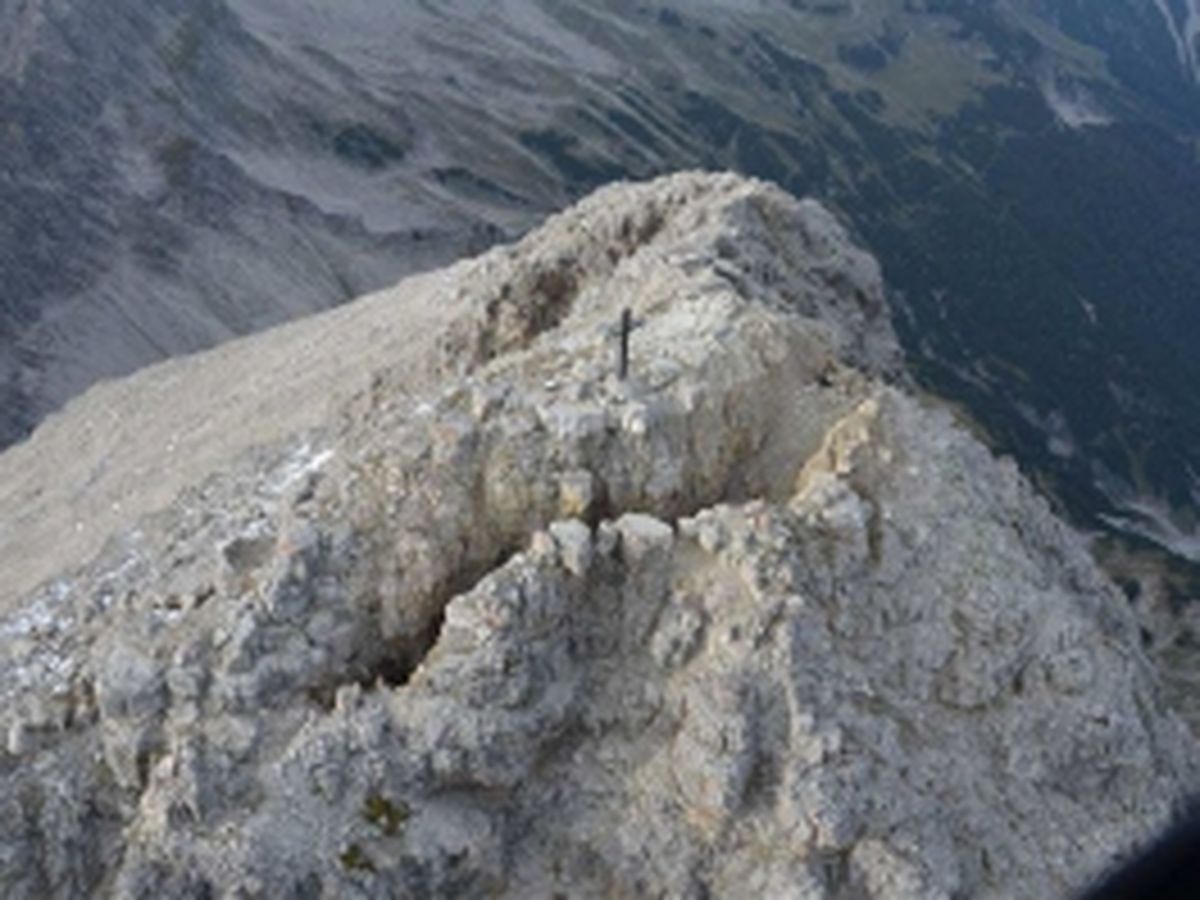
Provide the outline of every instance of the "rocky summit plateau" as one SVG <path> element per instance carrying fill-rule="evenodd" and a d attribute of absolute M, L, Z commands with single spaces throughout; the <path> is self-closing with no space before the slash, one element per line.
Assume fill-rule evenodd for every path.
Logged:
<path fill-rule="evenodd" d="M 1200 753 L 1145 652 L 1131 605 L 1011 461 L 996 458 L 942 403 L 916 390 L 894 334 L 879 266 L 820 204 L 735 175 L 685 174 L 604 188 L 519 241 L 324 314 L 93 388 L 0 458 L 0 500 L 9 511 L 0 530 L 0 894 L 7 898 L 678 897 L 851 898 L 1069 897 L 1173 820 L 1199 782 Z M 622 313 L 632 311 L 628 377 L 617 374 Z"/>

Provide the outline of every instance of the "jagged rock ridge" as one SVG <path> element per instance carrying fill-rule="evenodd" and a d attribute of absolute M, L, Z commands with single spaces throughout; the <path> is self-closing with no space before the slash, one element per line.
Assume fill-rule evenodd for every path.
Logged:
<path fill-rule="evenodd" d="M 0 621 L 5 752 L 1 757 L 0 882 L 6 896 L 617 896 L 914 897 L 1065 895 L 1166 821 L 1197 780 L 1195 744 L 1166 706 L 1123 599 L 1011 463 L 997 461 L 944 411 L 908 391 L 876 266 L 820 206 L 732 176 L 680 175 L 646 185 L 609 187 L 525 239 L 416 286 L 416 300 L 434 285 L 452 311 L 425 337 L 421 356 L 374 370 L 368 385 L 292 436 L 239 455 L 163 510 L 127 523 L 98 557 L 11 604 Z M 614 326 L 626 306 L 635 312 L 630 379 L 614 377 Z M 404 317 L 375 304 L 381 330 L 404 329 Z M 55 425 L 68 440 L 73 412 Z"/>

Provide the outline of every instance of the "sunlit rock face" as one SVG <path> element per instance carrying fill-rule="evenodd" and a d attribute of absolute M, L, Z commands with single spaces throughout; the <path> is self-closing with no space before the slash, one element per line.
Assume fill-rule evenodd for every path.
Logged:
<path fill-rule="evenodd" d="M 713 896 L 918 898 L 1068 896 L 1165 824 L 1198 781 L 1196 744 L 1166 704 L 1125 599 L 1010 461 L 998 460 L 942 406 L 917 396 L 892 329 L 879 268 L 823 206 L 740 177 L 689 174 L 602 190 L 511 245 L 312 319 L 103 386 L 0 460 L 0 494 L 30 490 L 29 534 L 58 513 L 35 498 L 85 481 L 91 496 L 116 498 L 99 534 L 30 544 L 3 532 L 8 585 L 0 618 L 0 890 L 6 897 Z M 106 444 L 90 434 L 113 404 L 130 410 L 131 430 Z M 147 433 L 162 447 L 156 478 L 130 478 L 144 468 Z M 628 377 L 616 373 L 624 311 L 630 312 Z M 232 407 L 212 388 L 224 378 L 239 385 Z M 154 431 L 201 418 L 209 432 Z"/>

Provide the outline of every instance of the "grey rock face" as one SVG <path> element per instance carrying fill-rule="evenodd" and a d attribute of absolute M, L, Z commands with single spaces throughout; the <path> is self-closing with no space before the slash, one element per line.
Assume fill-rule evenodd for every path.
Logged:
<path fill-rule="evenodd" d="M 491 4 L 403 0 L 228 0 L 0 0 L 0 447 L 22 440 L 47 415 L 95 383 L 326 308 L 521 233 L 602 183 L 695 167 L 735 169 L 833 204 L 882 257 L 903 306 L 896 322 L 924 384 L 961 404 L 1055 494 L 1082 526 L 1162 546 L 1181 561 L 1200 562 L 1194 512 L 1200 492 L 1200 406 L 1195 402 L 1200 314 L 1190 287 L 1200 279 L 1200 182 L 1196 168 L 1200 4 L 1176 0 L 950 2 L 705 0 L 637 4 L 622 0 L 495 0 Z M 1176 597 L 1200 594 L 1191 564 Z"/>
<path fill-rule="evenodd" d="M 548 896 L 999 897 L 1064 895 L 1164 824 L 1198 779 L 1194 740 L 1167 707 L 1122 598 L 1011 463 L 997 461 L 944 411 L 912 396 L 901 368 L 876 265 L 820 206 L 732 176 L 684 175 L 598 193 L 523 240 L 433 279 L 454 312 L 428 336 L 421 380 L 409 359 L 378 367 L 365 390 L 336 403 L 321 423 L 227 460 L 165 508 L 125 524 L 98 555 L 8 605 L 0 619 L 0 716 L 6 741 L 0 760 L 0 886 L 5 896 L 244 897 Z M 630 378 L 616 378 L 616 324 L 626 306 L 634 312 Z"/>
<path fill-rule="evenodd" d="M 13 443 L 51 412 L 93 383 L 335 305 L 415 271 L 436 267 L 490 245 L 509 223 L 502 208 L 487 221 L 455 201 L 408 203 L 395 191 L 385 213 L 378 202 L 388 169 L 412 151 L 413 131 L 400 102 L 383 98 L 328 57 L 273 42 L 270 25 L 255 28 L 226 0 L 115 0 L 104 5 L 54 0 L 4 0 L 0 5 L 0 114 L 5 177 L 0 178 L 0 265 L 4 282 L 0 301 L 0 447 Z"/>

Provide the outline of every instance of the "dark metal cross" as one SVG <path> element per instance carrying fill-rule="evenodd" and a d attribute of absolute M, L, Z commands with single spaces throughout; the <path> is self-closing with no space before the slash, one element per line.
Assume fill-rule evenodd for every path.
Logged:
<path fill-rule="evenodd" d="M 625 308 L 622 313 L 620 329 L 620 347 L 618 373 L 621 380 L 625 380 L 628 376 L 629 354 L 629 343 L 630 335 L 633 325 L 632 309 Z"/>

